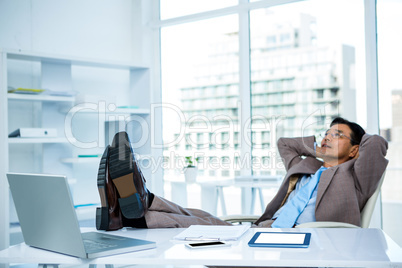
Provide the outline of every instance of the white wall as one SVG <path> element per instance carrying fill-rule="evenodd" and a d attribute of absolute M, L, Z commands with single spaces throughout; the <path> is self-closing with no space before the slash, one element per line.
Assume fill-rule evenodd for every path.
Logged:
<path fill-rule="evenodd" d="M 133 49 L 135 40 L 133 38 L 133 20 L 132 13 L 135 1 L 129 0 L 64 0 L 60 1 L 46 0 L 0 0 L 0 48 L 17 49 L 79 57 L 127 61 L 133 60 Z"/>

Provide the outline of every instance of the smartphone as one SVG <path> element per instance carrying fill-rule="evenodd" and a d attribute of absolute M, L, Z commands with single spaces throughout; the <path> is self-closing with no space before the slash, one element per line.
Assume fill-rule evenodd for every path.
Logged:
<path fill-rule="evenodd" d="M 198 248 L 207 248 L 218 247 L 225 246 L 229 246 L 231 245 L 221 241 L 213 241 L 211 242 L 201 242 L 186 244 L 186 246 L 193 249 Z"/>

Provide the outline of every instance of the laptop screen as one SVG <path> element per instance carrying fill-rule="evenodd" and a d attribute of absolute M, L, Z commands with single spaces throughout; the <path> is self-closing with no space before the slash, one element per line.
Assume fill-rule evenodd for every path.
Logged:
<path fill-rule="evenodd" d="M 7 175 L 11 192 L 15 205 L 25 243 L 31 246 L 75 256 L 85 257 L 85 250 L 78 222 L 66 177 L 58 175 L 32 174 L 8 173 Z"/>

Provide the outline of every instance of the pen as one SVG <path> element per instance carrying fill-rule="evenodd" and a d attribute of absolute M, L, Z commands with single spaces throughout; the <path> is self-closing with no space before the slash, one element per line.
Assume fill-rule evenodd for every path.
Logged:
<path fill-rule="evenodd" d="M 185 241 L 220 241 L 220 238 L 212 238 L 200 236 L 201 237 L 185 237 Z"/>

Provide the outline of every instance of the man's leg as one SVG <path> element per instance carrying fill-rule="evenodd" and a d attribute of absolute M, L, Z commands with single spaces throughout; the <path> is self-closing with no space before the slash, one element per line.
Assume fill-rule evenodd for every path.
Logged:
<path fill-rule="evenodd" d="M 119 207 L 122 213 L 122 225 L 126 227 L 147 228 L 163 228 L 186 227 L 194 224 L 205 225 L 231 225 L 204 211 L 196 209 L 185 209 L 174 203 L 160 197 L 152 195 L 146 187 L 145 180 L 139 167 L 136 162 L 134 155 L 128 136 L 124 131 L 116 134 L 110 147 L 105 170 L 110 174 L 110 180 L 108 180 L 114 187 L 116 191 L 108 191 L 109 196 L 114 195 L 118 201 Z M 97 220 L 105 217 L 107 212 L 111 207 L 105 202 L 101 204 L 104 209 L 99 210 L 100 215 L 97 215 Z M 103 230 L 111 230 L 107 228 L 100 228 Z"/>
<path fill-rule="evenodd" d="M 197 209 L 182 208 L 182 207 L 176 204 L 161 197 L 155 196 L 155 197 L 146 214 L 145 215 L 145 220 L 148 228 L 186 228 L 192 225 L 231 225 L 230 223 L 223 221 L 207 212 Z"/>

